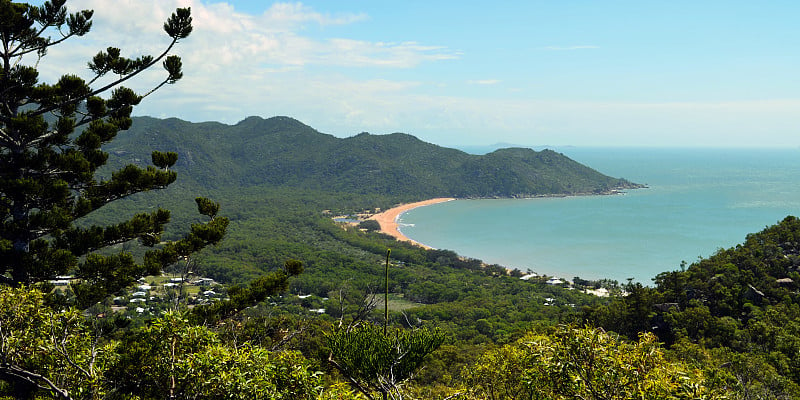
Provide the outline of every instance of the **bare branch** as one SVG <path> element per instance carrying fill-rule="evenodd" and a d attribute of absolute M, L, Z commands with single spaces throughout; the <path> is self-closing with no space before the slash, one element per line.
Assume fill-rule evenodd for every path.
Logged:
<path fill-rule="evenodd" d="M 66 344 L 67 344 L 67 340 L 70 336 L 68 331 L 69 327 L 69 321 L 64 321 L 62 333 L 58 339 L 55 334 L 55 328 L 57 324 L 52 324 L 51 333 L 53 340 L 57 345 L 55 346 L 57 351 L 70 365 L 88 378 L 92 378 L 92 375 L 86 370 L 76 363 L 67 351 Z"/>
<path fill-rule="evenodd" d="M 354 379 L 348 374 L 345 371 L 333 358 L 332 352 L 330 353 L 328 358 L 328 362 L 341 373 L 341 375 L 347 378 L 350 385 L 366 396 L 369 400 L 374 400 L 374 398 L 368 390 L 362 386 L 359 382 Z"/>
<path fill-rule="evenodd" d="M 282 349 L 284 345 L 296 336 L 305 332 L 307 328 L 307 325 L 302 325 L 299 329 L 295 330 L 289 334 L 282 337 L 280 341 L 272 346 L 271 345 L 270 351 L 277 351 Z"/>
<path fill-rule="evenodd" d="M 15 365 L 7 363 L 2 363 L 0 366 L 0 374 L 13 379 L 16 381 L 20 381 L 36 387 L 43 390 L 47 390 L 52 392 L 60 398 L 64 400 L 72 400 L 72 399 L 67 390 L 59 387 L 49 379 L 43 376 L 23 369 Z M 45 382 L 46 386 L 42 386 L 39 382 Z"/>

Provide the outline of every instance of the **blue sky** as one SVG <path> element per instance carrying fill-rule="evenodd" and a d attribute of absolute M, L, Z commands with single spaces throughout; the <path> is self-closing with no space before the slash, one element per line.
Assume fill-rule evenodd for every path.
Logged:
<path fill-rule="evenodd" d="M 186 79 L 147 98 L 135 113 L 142 115 L 234 123 L 248 116 L 289 115 L 323 132 L 343 137 L 365 131 L 377 134 L 405 132 L 442 146 L 481 145 L 503 142 L 523 145 L 800 147 L 800 3 L 789 1 L 479 1 L 315 1 L 276 3 L 256 1 L 124 0 L 74 0 L 67 3 L 72 9 L 96 9 L 93 33 L 54 49 L 40 65 L 43 78 L 51 79 L 68 66 L 76 73 L 87 77 L 85 63 L 98 50 L 113 44 L 129 55 L 158 52 L 166 39 L 159 31 L 164 18 L 177 6 L 192 6 L 196 31 L 175 50 L 184 59 Z M 159 78 L 149 74 L 134 85 L 140 91 Z"/>

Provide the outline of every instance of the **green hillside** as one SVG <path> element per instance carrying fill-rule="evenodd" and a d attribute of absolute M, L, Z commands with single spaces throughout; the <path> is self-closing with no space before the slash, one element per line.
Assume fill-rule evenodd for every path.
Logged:
<path fill-rule="evenodd" d="M 120 135 L 107 149 L 116 158 L 114 166 L 130 163 L 148 163 L 151 150 L 178 151 L 179 160 L 175 167 L 182 179 L 206 188 L 276 186 L 362 194 L 379 194 L 404 198 L 453 197 L 519 197 L 607 193 L 616 189 L 638 187 L 623 179 L 611 178 L 551 150 L 538 152 L 524 148 L 504 149 L 480 156 L 427 143 L 407 134 L 374 135 L 365 133 L 342 139 L 321 133 L 289 117 L 260 118 L 250 117 L 233 126 L 216 123 L 192 123 L 175 119 L 162 120 L 139 116 L 130 130 Z"/>
<path fill-rule="evenodd" d="M 137 195 L 95 212 L 85 221 L 105 223 L 157 206 L 172 210 L 172 222 L 167 226 L 166 239 L 176 238 L 194 222 L 194 197 L 203 195 L 221 203 L 220 214 L 231 219 L 227 235 L 219 246 L 203 252 L 199 261 L 199 271 L 224 283 L 243 283 L 282 266 L 286 259 L 301 259 L 307 266 L 306 273 L 292 282 L 292 291 L 325 295 L 346 285 L 362 292 L 374 284 L 375 270 L 387 248 L 393 248 L 393 257 L 410 265 L 424 265 L 423 270 L 397 277 L 396 290 L 415 301 L 430 303 L 461 298 L 469 291 L 453 292 L 451 272 L 433 273 L 428 262 L 448 269 L 461 262 L 455 253 L 431 253 L 399 243 L 380 234 L 344 230 L 330 219 L 331 215 L 386 208 L 404 202 L 442 196 L 467 197 L 562 195 L 585 193 L 605 193 L 616 188 L 637 187 L 625 180 L 608 177 L 550 150 L 538 152 L 522 148 L 505 149 L 479 156 L 430 144 L 406 134 L 374 135 L 364 133 L 343 139 L 321 133 L 287 116 L 265 119 L 250 117 L 233 126 L 213 122 L 194 123 L 173 119 L 139 117 L 130 130 L 121 133 L 106 149 L 111 155 L 109 169 L 129 163 L 149 164 L 150 150 L 177 151 L 180 158 L 175 166 L 179 179 L 166 189 Z M 480 268 L 480 260 L 471 260 L 469 269 Z"/>
<path fill-rule="evenodd" d="M 635 185 L 603 175 L 554 152 L 512 148 L 477 156 L 429 144 L 403 133 L 379 136 L 364 133 L 344 140 L 322 134 L 288 117 L 266 119 L 250 118 L 236 125 L 139 118 L 109 146 L 111 168 L 131 162 L 147 165 L 150 150 L 178 151 L 178 180 L 167 189 L 135 195 L 95 212 L 88 218 L 106 222 L 159 206 L 174 211 L 165 239 L 178 236 L 192 220 L 195 195 L 208 196 L 221 203 L 220 214 L 231 219 L 227 235 L 218 246 L 204 250 L 193 259 L 196 275 L 210 277 L 224 284 L 262 282 L 291 259 L 301 260 L 305 271 L 291 278 L 285 292 L 247 308 L 212 329 L 227 343 L 247 343 L 296 349 L 328 374 L 325 338 L 342 320 L 351 321 L 381 287 L 387 247 L 391 249 L 389 320 L 394 327 L 435 327 L 446 335 L 446 343 L 426 360 L 425 368 L 407 386 L 420 398 L 446 398 L 460 391 L 468 399 L 485 397 L 500 386 L 510 393 L 544 393 L 563 390 L 562 380 L 547 381 L 562 366 L 542 364 L 536 352 L 549 351 L 548 361 L 584 356 L 603 373 L 593 380 L 605 385 L 628 384 L 616 378 L 619 370 L 639 378 L 642 371 L 651 371 L 641 387 L 649 394 L 656 387 L 691 389 L 684 398 L 768 398 L 796 398 L 800 392 L 798 276 L 798 219 L 791 217 L 761 233 L 748 236 L 746 242 L 681 270 L 659 274 L 654 287 L 605 281 L 589 282 L 575 278 L 576 288 L 608 288 L 613 296 L 602 298 L 546 283 L 546 276 L 522 281 L 521 272 L 464 258 L 449 250 L 425 250 L 380 234 L 334 223 L 330 214 L 389 207 L 399 202 L 438 196 L 471 197 L 553 195 L 596 193 Z M 131 305 L 125 313 L 139 323 L 158 315 L 158 307 L 139 314 Z M 382 314 L 373 311 L 362 314 L 365 321 L 382 322 Z M 641 354 L 645 370 L 632 365 L 630 357 Z M 577 398 L 570 392 L 561 397 L 542 394 L 540 398 Z M 114 250 L 137 251 L 123 243 Z M 537 385 L 530 385 L 530 376 L 539 376 Z M 603 329 L 580 328 L 585 322 Z"/>
<path fill-rule="evenodd" d="M 634 339 L 644 332 L 655 332 L 661 341 L 673 347 L 680 356 L 702 360 L 712 366 L 723 366 L 730 375 L 728 384 L 750 393 L 751 398 L 798 398 L 800 394 L 800 290 L 800 218 L 789 216 L 777 224 L 747 236 L 743 243 L 728 249 L 720 249 L 715 255 L 700 260 L 680 270 L 660 273 L 655 279 L 655 287 L 645 287 L 639 284 L 627 286 L 628 296 L 616 298 L 606 305 L 585 308 L 585 316 L 591 322 Z"/>

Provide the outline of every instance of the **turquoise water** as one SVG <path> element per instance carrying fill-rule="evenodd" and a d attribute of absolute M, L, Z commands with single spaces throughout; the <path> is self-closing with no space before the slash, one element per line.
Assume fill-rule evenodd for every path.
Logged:
<path fill-rule="evenodd" d="M 611 278 L 623 282 L 629 277 L 648 285 L 658 272 L 679 269 L 681 261 L 691 262 L 742 242 L 747 234 L 759 231 L 789 215 L 800 216 L 800 150 L 703 149 L 602 149 L 565 148 L 556 150 L 606 174 L 649 185 L 647 189 L 631 190 L 623 195 L 553 198 L 495 200 L 460 200 L 413 209 L 399 216 L 401 231 L 410 238 L 433 247 L 452 250 L 462 255 L 513 268 L 566 278 L 578 276 L 585 279 Z"/>

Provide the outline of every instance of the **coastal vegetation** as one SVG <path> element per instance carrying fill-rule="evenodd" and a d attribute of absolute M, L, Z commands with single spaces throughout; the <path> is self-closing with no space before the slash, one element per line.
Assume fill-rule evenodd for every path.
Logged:
<path fill-rule="evenodd" d="M 657 335 L 660 341 L 684 356 L 707 365 L 725 365 L 729 380 L 743 391 L 760 398 L 797 398 L 800 394 L 800 294 L 800 219 L 790 216 L 775 225 L 747 236 L 744 243 L 728 249 L 721 249 L 712 256 L 698 261 L 681 270 L 664 272 L 655 277 L 652 288 L 633 283 L 627 287 L 628 296 L 614 298 L 609 304 L 585 308 L 584 313 L 586 320 L 632 338 L 646 331 Z"/>
<path fill-rule="evenodd" d="M 320 133 L 289 117 L 249 118 L 233 126 L 129 116 L 142 97 L 118 86 L 123 80 L 162 61 L 168 75 L 156 88 L 180 79 L 180 60 L 166 55 L 126 59 L 114 48 L 99 53 L 90 64 L 93 74 L 120 76 L 99 89 L 69 74 L 53 85 L 38 83 L 36 69 L 9 62 L 29 52 L 44 57 L 46 48 L 63 40 L 41 37 L 46 28 L 61 27 L 66 39 L 89 32 L 91 11 L 67 15 L 60 0 L 37 7 L 0 1 L 5 54 L 1 93 L 0 211 L 3 215 L 0 248 L 5 284 L 0 287 L 0 397 L 28 399 L 198 399 L 531 398 L 798 398 L 800 337 L 799 312 L 800 223 L 794 216 L 747 238 L 744 243 L 679 270 L 658 275 L 653 286 L 576 278 L 573 286 L 456 254 L 402 243 L 369 227 L 336 223 L 331 216 L 383 210 L 398 203 L 432 197 L 514 197 L 604 194 L 638 185 L 602 174 L 552 151 L 504 149 L 480 157 L 426 143 L 407 134 L 359 135 L 344 140 Z M 172 45 L 191 33 L 190 10 L 181 8 L 164 24 Z M 220 283 L 198 300 L 200 284 L 213 280 Z M 576 288 L 607 290 L 611 297 L 598 297 Z M 170 290 L 160 274 L 174 275 Z M 99 96 L 116 87 L 105 100 Z"/>
<path fill-rule="evenodd" d="M 582 367 L 565 374 L 563 380 L 545 382 L 546 373 L 562 367 L 529 364 L 556 348 L 567 332 L 593 340 L 572 348 L 592 351 L 558 356 L 592 359 L 625 354 L 647 348 L 660 357 L 648 367 L 652 374 L 632 386 L 673 388 L 668 377 L 682 376 L 683 392 L 674 392 L 676 398 L 698 398 L 692 396 L 743 398 L 754 392 L 765 398 L 792 398 L 798 394 L 793 351 L 796 289 L 786 278 L 795 282 L 796 256 L 793 244 L 800 229 L 793 217 L 766 231 L 748 236 L 743 244 L 678 270 L 658 275 L 655 288 L 635 283 L 574 279 L 575 287 L 608 289 L 612 297 L 599 297 L 558 285 L 547 285 L 547 277 L 519 278 L 527 273 L 464 258 L 449 250 L 428 250 L 395 240 L 376 231 L 333 221 L 334 214 L 372 213 L 406 200 L 384 194 L 363 195 L 266 185 L 238 190 L 205 188 L 179 181 L 162 191 L 136 195 L 82 221 L 88 223 L 158 205 L 172 209 L 176 217 L 163 236 L 179 238 L 182 230 L 198 220 L 184 217 L 197 205 L 185 200 L 199 194 L 221 201 L 219 213 L 231 219 L 225 239 L 193 257 L 195 275 L 210 277 L 228 286 L 229 294 L 210 307 L 181 308 L 177 317 L 187 321 L 180 329 L 203 326 L 213 338 L 217 354 L 228 360 L 239 356 L 231 353 L 244 344 L 268 352 L 269 360 L 292 360 L 305 384 L 325 389 L 309 396 L 363 396 L 329 363 L 330 351 L 325 335 L 351 323 L 381 324 L 382 272 L 386 248 L 392 248 L 389 273 L 389 316 L 392 329 L 437 329 L 444 334 L 445 342 L 425 359 L 422 367 L 394 393 L 412 397 L 511 398 L 496 391 L 497 385 L 523 385 L 538 373 L 541 390 L 531 392 L 540 398 L 565 398 L 588 389 L 580 386 Z M 93 334 L 97 341 L 119 349 L 131 346 L 140 331 L 164 319 L 158 299 L 137 305 L 144 312 L 124 311 L 129 323 Z M 626 371 L 593 371 L 594 377 L 603 388 Z M 302 272 L 286 273 L 286 260 L 301 260 Z M 110 299 L 95 305 L 93 313 L 108 313 Z M 121 244 L 117 246 L 141 258 L 139 247 Z M 185 355 L 193 360 L 207 350 L 191 348 Z M 485 365 L 503 365 L 502 373 L 492 375 Z M 295 378 L 270 376 L 272 382 Z M 96 390 L 107 392 L 118 389 L 108 386 Z M 105 375 L 97 380 L 112 384 Z M 274 361 L 258 361 L 268 367 Z"/>

